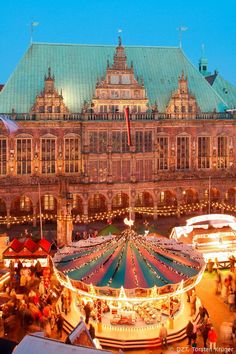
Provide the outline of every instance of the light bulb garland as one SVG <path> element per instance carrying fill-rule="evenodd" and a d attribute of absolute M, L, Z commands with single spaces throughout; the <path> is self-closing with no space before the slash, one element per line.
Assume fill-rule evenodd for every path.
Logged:
<path fill-rule="evenodd" d="M 160 216 L 179 216 L 185 213 L 191 213 L 209 207 L 209 201 L 204 201 L 202 202 L 192 203 L 188 204 L 176 205 L 165 205 L 161 207 L 156 208 L 152 207 L 137 207 L 131 208 L 133 212 L 141 215 Z M 97 221 L 111 220 L 129 213 L 129 207 L 110 211 L 106 211 L 94 214 L 89 216 L 85 214 L 77 215 L 59 215 L 51 213 L 42 213 L 41 217 L 43 221 L 48 221 L 65 220 L 70 218 L 74 224 L 88 224 Z M 35 215 L 15 216 L 0 216 L 0 225 L 6 224 L 9 225 L 29 223 L 39 222 L 40 218 L 40 214 Z M 224 202 L 211 202 L 210 204 L 211 208 L 215 208 L 224 210 L 227 212 L 236 213 L 236 206 L 233 206 Z"/>

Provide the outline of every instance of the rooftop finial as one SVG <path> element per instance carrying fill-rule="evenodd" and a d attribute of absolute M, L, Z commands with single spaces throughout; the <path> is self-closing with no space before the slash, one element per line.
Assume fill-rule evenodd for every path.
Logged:
<path fill-rule="evenodd" d="M 51 67 L 49 67 L 48 70 L 48 78 L 51 78 Z"/>
<path fill-rule="evenodd" d="M 118 40 L 118 45 L 121 46 L 122 44 L 121 36 L 122 30 L 123 29 L 118 29 L 118 35 L 119 33 Z"/>
<path fill-rule="evenodd" d="M 201 57 L 204 58 L 205 56 L 205 46 L 203 43 L 201 46 Z"/>
<path fill-rule="evenodd" d="M 182 48 L 182 33 L 188 30 L 188 27 L 184 26 L 179 26 L 177 29 L 179 33 L 179 48 L 183 49 Z"/>

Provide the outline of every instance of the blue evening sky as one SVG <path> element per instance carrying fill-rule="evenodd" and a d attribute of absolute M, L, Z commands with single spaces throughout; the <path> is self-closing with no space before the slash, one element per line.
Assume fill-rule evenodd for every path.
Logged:
<path fill-rule="evenodd" d="M 42 0 L 38 1 L 32 0 L 1 0 L 0 41 L 0 83 L 5 83 L 29 46 L 30 37 L 29 32 L 31 21 L 39 21 L 39 26 L 34 28 L 33 41 L 38 42 L 65 43 L 94 44 L 117 44 L 117 29 L 123 29 L 122 37 L 124 45 L 169 46 L 178 46 L 178 34 L 177 27 L 182 26 L 188 27 L 187 31 L 183 33 L 183 47 L 184 51 L 193 64 L 197 66 L 201 51 L 201 44 L 205 43 L 205 54 L 208 59 L 210 71 L 218 70 L 224 78 L 236 85 L 236 28 L 235 24 L 236 0 L 207 0 L 203 1 L 187 0 L 152 0 L 136 1 L 122 0 L 118 1 L 106 0 Z"/>

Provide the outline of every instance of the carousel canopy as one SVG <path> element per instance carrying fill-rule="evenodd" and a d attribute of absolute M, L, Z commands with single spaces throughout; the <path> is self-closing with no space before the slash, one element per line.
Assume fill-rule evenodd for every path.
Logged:
<path fill-rule="evenodd" d="M 120 288 L 122 286 L 127 289 L 140 288 L 150 288 L 154 286 L 162 287 L 168 284 L 176 284 L 186 280 L 197 275 L 205 264 L 201 254 L 187 245 L 180 244 L 175 241 L 164 238 L 147 239 L 143 236 L 137 235 L 133 231 L 127 230 L 120 235 L 107 240 L 100 244 L 93 247 L 82 247 L 77 249 L 73 254 L 69 254 L 61 258 L 58 265 L 58 269 L 62 271 L 72 279 L 81 281 L 87 284 L 92 284 L 98 287 Z"/>

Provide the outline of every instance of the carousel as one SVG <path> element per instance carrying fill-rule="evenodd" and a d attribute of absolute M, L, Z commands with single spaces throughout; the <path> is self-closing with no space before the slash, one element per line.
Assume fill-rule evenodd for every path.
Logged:
<path fill-rule="evenodd" d="M 157 329 L 163 322 L 168 324 L 170 329 L 174 319 L 178 317 L 183 319 L 183 310 L 185 301 L 183 297 L 184 293 L 194 288 L 201 279 L 205 266 L 204 260 L 201 254 L 190 246 L 164 237 L 150 237 L 139 235 L 129 228 L 123 231 L 120 235 L 94 238 L 89 240 L 82 240 L 72 244 L 58 251 L 53 260 L 54 264 L 54 270 L 60 283 L 76 294 L 76 305 L 81 314 L 89 306 L 89 314 L 98 325 L 98 330 L 104 331 L 108 329 L 110 336 L 120 329 L 125 339 L 125 328 L 140 329 L 144 334 L 144 329 Z M 183 323 L 183 329 L 188 321 L 189 315 Z"/>
<path fill-rule="evenodd" d="M 186 221 L 186 225 L 173 228 L 169 238 L 190 244 L 202 253 L 206 262 L 216 259 L 223 262 L 228 260 L 232 256 L 236 257 L 236 219 L 234 216 L 223 214 L 209 214 L 205 215 L 202 215 L 191 218 Z"/>

